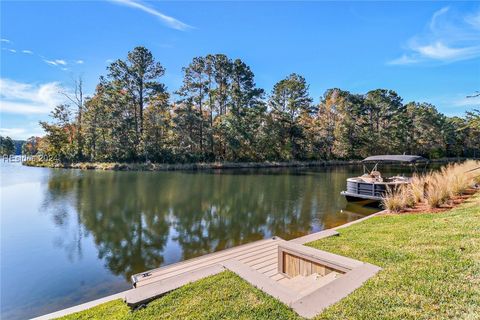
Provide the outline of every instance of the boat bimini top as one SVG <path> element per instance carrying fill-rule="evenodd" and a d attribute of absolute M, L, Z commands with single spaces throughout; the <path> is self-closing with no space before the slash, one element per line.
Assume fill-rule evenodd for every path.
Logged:
<path fill-rule="evenodd" d="M 429 161 L 425 158 L 420 156 L 412 155 L 378 155 L 374 156 L 371 156 L 366 158 L 361 161 L 364 163 L 370 163 L 375 162 L 373 163 L 386 162 L 401 162 L 410 163 L 427 162 Z"/>
<path fill-rule="evenodd" d="M 416 165 L 419 163 L 428 164 L 428 160 L 423 157 L 415 155 L 377 155 L 368 157 L 362 160 L 364 172 L 364 176 L 357 177 L 366 182 L 374 183 L 375 182 L 385 182 L 377 168 L 379 163 L 402 163 L 411 164 L 415 166 L 415 172 L 416 170 Z M 402 176 L 395 176 L 387 179 L 392 182 L 396 181 L 399 182 L 403 182 L 406 178 Z M 373 163 L 374 167 L 370 170 L 368 169 L 367 164 Z"/>

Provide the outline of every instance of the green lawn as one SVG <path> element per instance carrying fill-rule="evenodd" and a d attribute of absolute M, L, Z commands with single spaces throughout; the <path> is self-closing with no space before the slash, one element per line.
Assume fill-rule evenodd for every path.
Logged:
<path fill-rule="evenodd" d="M 131 312 L 127 306 L 120 300 L 113 301 L 88 310 L 67 316 L 61 319 L 181 319 L 291 319 L 298 318 L 294 312 L 275 299 L 256 289 L 232 272 L 226 271 L 180 288 L 148 304 L 146 308 Z"/>
<path fill-rule="evenodd" d="M 339 231 L 341 235 L 308 244 L 313 247 L 344 255 L 380 266 L 384 269 L 355 292 L 321 314 L 317 319 L 480 319 L 480 196 L 478 195 L 462 206 L 447 213 L 385 216 L 376 217 Z M 80 313 L 68 316 L 63 319 L 272 319 L 293 319 L 298 318 L 294 312 L 279 302 L 253 287 L 231 272 L 224 272 L 178 289 L 151 303 L 144 309 L 132 312 L 120 301 L 113 301 Z"/>
<path fill-rule="evenodd" d="M 461 207 L 446 213 L 385 216 L 376 217 L 340 231 L 340 237 L 333 237 L 308 244 L 316 248 L 347 256 L 380 266 L 384 269 L 355 292 L 324 312 L 318 319 L 480 319 L 480 196 L 477 196 Z"/>

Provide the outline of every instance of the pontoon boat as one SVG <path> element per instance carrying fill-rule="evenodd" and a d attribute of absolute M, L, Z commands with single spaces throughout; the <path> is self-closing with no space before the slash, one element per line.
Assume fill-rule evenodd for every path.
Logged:
<path fill-rule="evenodd" d="M 368 202 L 378 202 L 382 200 L 388 190 L 393 190 L 402 185 L 410 183 L 411 178 L 402 175 L 398 175 L 386 178 L 382 176 L 378 169 L 378 164 L 390 164 L 399 163 L 410 164 L 415 166 L 419 163 L 427 164 L 428 160 L 420 156 L 410 155 L 379 155 L 367 157 L 362 161 L 364 170 L 364 174 L 362 176 L 350 178 L 347 179 L 347 190 L 340 193 L 345 196 L 348 201 L 356 202 L 360 201 L 371 200 Z M 368 164 L 374 164 L 372 171 L 368 169 Z"/>

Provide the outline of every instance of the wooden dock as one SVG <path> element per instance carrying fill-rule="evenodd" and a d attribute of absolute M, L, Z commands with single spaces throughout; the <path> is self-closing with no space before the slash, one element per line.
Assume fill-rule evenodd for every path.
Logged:
<path fill-rule="evenodd" d="M 338 235 L 337 229 L 360 222 L 384 212 L 379 212 L 336 228 L 325 230 L 287 241 L 278 237 L 253 242 L 162 267 L 137 274 L 131 277 L 134 288 L 117 294 L 39 317 L 34 319 L 51 319 L 87 309 L 114 299 L 122 299 L 131 306 L 140 305 L 184 285 L 221 272 L 225 270 L 229 270 L 235 273 L 251 284 L 293 308 L 296 312 L 305 317 L 309 318 L 314 316 L 330 305 L 336 302 L 356 289 L 365 281 L 379 271 L 378 267 L 345 257 L 303 246 L 304 243 L 332 236 Z M 302 256 L 319 259 L 324 264 L 332 263 L 337 271 L 317 276 L 318 273 L 289 277 L 279 271 L 281 262 L 279 253 L 281 248 L 293 249 Z"/>
<path fill-rule="evenodd" d="M 218 265 L 230 260 L 236 260 L 248 266 L 274 280 L 278 281 L 286 277 L 278 273 L 278 245 L 286 241 L 278 237 L 261 240 L 243 245 L 209 254 L 149 271 L 132 276 L 132 282 L 135 288 L 139 288 L 146 285 L 161 281 L 202 268 Z"/>
<path fill-rule="evenodd" d="M 230 270 L 254 286 L 291 307 L 300 315 L 309 318 L 313 317 L 331 304 L 336 302 L 356 289 L 365 281 L 379 271 L 378 267 L 349 258 L 304 246 L 303 243 L 327 237 L 338 235 L 336 230 L 327 230 L 289 241 L 284 240 L 278 237 L 262 240 L 228 249 L 131 276 L 135 288 L 125 295 L 125 302 L 133 308 L 146 303 L 161 296 L 170 291 L 209 276 L 214 275 L 226 270 Z"/>

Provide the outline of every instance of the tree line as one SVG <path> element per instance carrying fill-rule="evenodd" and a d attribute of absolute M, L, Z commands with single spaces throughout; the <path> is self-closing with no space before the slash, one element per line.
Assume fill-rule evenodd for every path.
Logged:
<path fill-rule="evenodd" d="M 269 94 L 256 85 L 252 69 L 240 59 L 232 59 L 223 54 L 213 54 L 195 58 L 183 70 L 183 85 L 171 94 L 161 80 L 166 70 L 145 47 L 135 47 L 124 60 L 119 59 L 108 66 L 106 75 L 100 77 L 93 96 L 84 98 L 81 78 L 76 84 L 74 93 L 65 94 L 71 103 L 56 106 L 51 114 L 52 122 L 39 122 L 47 134 L 42 138 L 31 137 L 23 149 L 52 155 L 65 162 L 143 162 L 268 161 L 355 159 L 374 154 L 416 154 L 432 158 L 448 156 L 480 156 L 480 110 L 473 110 L 460 117 L 446 117 L 429 103 L 411 102 L 404 104 L 402 99 L 394 90 L 378 89 L 362 94 L 357 94 L 337 88 L 327 90 L 318 103 L 314 103 L 309 91 L 309 85 L 301 75 L 294 73 L 276 83 Z"/>
<path fill-rule="evenodd" d="M 15 153 L 15 145 L 14 140 L 13 140 L 8 136 L 5 137 L 1 136 L 0 137 L 0 154 L 3 156 L 7 156 L 14 155 Z"/>

